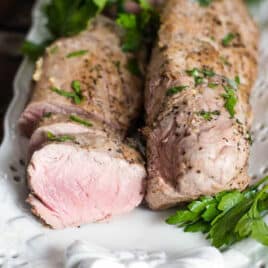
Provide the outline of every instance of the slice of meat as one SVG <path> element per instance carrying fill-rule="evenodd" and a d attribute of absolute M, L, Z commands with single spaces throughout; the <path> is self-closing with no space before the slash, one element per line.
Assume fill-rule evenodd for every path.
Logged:
<path fill-rule="evenodd" d="M 28 200 L 33 212 L 52 228 L 63 228 L 98 221 L 132 210 L 141 202 L 144 192 L 144 182 L 146 171 L 138 151 L 130 148 L 123 141 L 129 128 L 142 109 L 142 101 L 143 97 L 141 77 L 132 74 L 129 69 L 129 63 L 136 64 L 137 59 L 138 68 L 143 68 L 142 57 L 122 52 L 120 41 L 120 34 L 114 22 L 101 16 L 92 21 L 89 29 L 77 36 L 59 40 L 49 47 L 43 59 L 39 60 L 34 78 L 37 82 L 30 102 L 21 116 L 19 124 L 24 133 L 29 136 L 32 134 L 29 151 L 32 156 L 27 171 L 28 183 L 31 190 Z M 70 117 L 75 116 L 75 121 Z"/>
<path fill-rule="evenodd" d="M 132 74 L 128 67 L 133 55 L 122 51 L 120 44 L 121 40 L 120 32 L 113 20 L 100 16 L 91 22 L 89 29 L 76 36 L 69 38 L 62 38 L 51 45 L 47 50 L 44 57 L 38 61 L 36 71 L 33 77 L 36 82 L 30 102 L 21 116 L 19 122 L 20 128 L 25 135 L 29 137 L 32 133 L 42 115 L 48 112 L 66 114 L 74 113 L 95 118 L 106 123 L 115 129 L 122 131 L 126 131 L 132 122 L 137 116 L 141 110 L 143 93 L 142 88 L 142 79 L 136 75 Z M 66 91 L 70 93 L 74 92 L 72 85 L 73 81 L 79 81 L 83 98 L 82 103 L 75 103 L 73 98 L 60 95 L 51 89 L 55 88 Z M 142 56 L 137 56 L 137 63 L 141 73 L 144 69 Z"/>
<path fill-rule="evenodd" d="M 147 130 L 148 186 L 146 199 L 151 209 L 160 209 L 174 206 L 181 202 L 191 200 L 203 195 L 212 195 L 222 190 L 237 188 L 242 190 L 248 184 L 247 165 L 249 153 L 249 143 L 247 139 L 250 122 L 249 94 L 257 72 L 257 57 L 258 31 L 256 25 L 252 21 L 242 1 L 238 0 L 213 1 L 208 7 L 201 7 L 197 1 L 179 0 L 167 0 L 163 10 L 158 40 L 154 49 L 148 72 L 145 102 L 147 122 Z M 232 106 L 236 111 L 232 118 Z M 235 9 L 235 16 L 231 15 Z"/>
<path fill-rule="evenodd" d="M 28 176 L 28 181 L 31 192 L 27 200 L 32 207 L 32 211 L 48 225 L 57 229 L 66 227 L 77 226 L 90 222 L 100 221 L 129 211 L 140 204 L 143 198 L 144 186 L 144 179 L 146 175 L 142 160 L 136 151 L 124 144 L 119 140 L 110 137 L 104 132 L 98 134 L 94 133 L 74 135 L 74 141 L 58 142 L 51 142 L 46 144 L 40 149 L 34 152 L 27 170 Z"/>
<path fill-rule="evenodd" d="M 48 141 L 48 133 L 51 133 L 56 136 L 65 135 L 70 135 L 90 133 L 96 133 L 104 131 L 109 133 L 110 128 L 107 128 L 107 126 L 102 124 L 98 121 L 90 120 L 88 118 L 75 115 L 75 114 L 66 115 L 58 114 L 49 114 L 49 116 L 43 117 L 40 121 L 37 128 L 33 133 L 30 139 L 29 146 L 29 158 L 33 153 L 34 151 L 40 149 L 41 146 Z M 85 122 L 84 124 L 77 122 L 77 119 Z"/>

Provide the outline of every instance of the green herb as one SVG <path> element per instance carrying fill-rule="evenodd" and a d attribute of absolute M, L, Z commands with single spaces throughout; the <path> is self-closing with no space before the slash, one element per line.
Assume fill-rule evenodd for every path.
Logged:
<path fill-rule="evenodd" d="M 116 21 L 119 26 L 121 26 L 124 31 L 124 34 L 122 42 L 122 50 L 125 52 L 134 52 L 139 50 L 142 46 L 147 44 L 151 44 L 154 39 L 155 39 L 159 25 L 159 16 L 157 12 L 153 9 L 147 0 L 136 0 L 140 7 L 140 12 L 136 14 L 131 14 L 127 13 L 121 8 L 122 12 L 118 14 Z"/>
<path fill-rule="evenodd" d="M 47 25 L 48 29 L 55 38 L 66 36 L 72 36 L 77 34 L 83 30 L 87 28 L 89 20 L 94 17 L 103 10 L 107 2 L 106 0 L 53 0 L 45 6 L 44 11 L 48 20 Z"/>
<path fill-rule="evenodd" d="M 229 44 L 235 39 L 236 35 L 233 33 L 229 33 L 222 39 L 222 44 L 225 46 L 231 45 Z"/>
<path fill-rule="evenodd" d="M 205 120 L 210 121 L 213 119 L 213 116 L 218 116 L 220 115 L 220 111 L 216 111 L 218 110 L 214 111 L 203 111 L 197 112 L 198 115 L 203 117 Z"/>
<path fill-rule="evenodd" d="M 74 51 L 66 55 L 67 58 L 78 57 L 82 56 L 88 53 L 88 50 L 77 50 L 79 51 Z"/>
<path fill-rule="evenodd" d="M 63 90 L 55 87 L 51 87 L 50 90 L 58 94 L 59 95 L 69 98 L 74 98 L 75 94 L 75 93 Z"/>
<path fill-rule="evenodd" d="M 87 28 L 89 21 L 102 11 L 108 2 L 108 0 L 53 0 L 46 4 L 43 10 L 45 14 L 47 21 L 47 29 L 52 37 L 40 44 L 37 44 L 29 41 L 25 41 L 22 47 L 22 51 L 24 55 L 28 56 L 31 60 L 35 60 L 39 57 L 44 53 L 46 47 L 52 43 L 55 40 L 61 37 L 72 36 L 77 34 Z"/>
<path fill-rule="evenodd" d="M 35 61 L 44 53 L 46 47 L 46 43 L 42 44 L 38 44 L 31 41 L 25 40 L 22 46 L 22 53 L 26 56 L 28 56 L 30 60 Z"/>
<path fill-rule="evenodd" d="M 211 77 L 215 76 L 215 72 L 214 71 L 210 69 L 205 69 L 205 67 L 202 71 L 202 73 L 203 73 L 205 77 Z"/>
<path fill-rule="evenodd" d="M 209 6 L 212 2 L 214 0 L 197 0 L 200 6 L 205 7 Z"/>
<path fill-rule="evenodd" d="M 197 68 L 194 68 L 190 70 L 186 70 L 186 72 L 189 76 L 196 77 L 200 76 L 201 75 L 201 71 Z"/>
<path fill-rule="evenodd" d="M 195 86 L 199 85 L 203 83 L 203 76 L 202 71 L 196 68 L 194 68 L 190 70 L 186 70 L 186 72 L 188 75 L 193 77 L 195 81 Z"/>
<path fill-rule="evenodd" d="M 177 86 L 169 88 L 166 93 L 167 96 L 171 96 L 180 92 L 186 89 L 187 87 L 188 89 L 188 86 L 182 85 L 181 86 Z"/>
<path fill-rule="evenodd" d="M 209 77 L 209 78 L 215 76 L 215 72 L 213 70 L 204 68 L 202 69 L 194 68 L 190 70 L 186 70 L 186 72 L 188 75 L 193 77 L 195 81 L 195 86 L 202 84 L 204 80 L 204 78 Z"/>
<path fill-rule="evenodd" d="M 47 139 L 51 141 L 61 142 L 70 141 L 74 141 L 75 139 L 74 137 L 66 135 L 59 136 L 55 136 L 53 133 L 49 132 L 47 132 Z"/>
<path fill-rule="evenodd" d="M 81 94 L 81 85 L 79 81 L 78 80 L 74 80 L 73 82 L 72 80 L 71 86 L 75 93 L 77 94 Z"/>
<path fill-rule="evenodd" d="M 208 83 L 208 87 L 212 89 L 216 88 L 218 85 L 218 83 Z"/>
<path fill-rule="evenodd" d="M 185 232 L 202 232 L 206 234 L 206 238 L 209 239 L 212 245 L 223 250 L 231 246 L 231 245 L 244 239 L 250 237 L 263 244 L 268 246 L 268 227 L 263 218 L 268 212 L 268 177 L 265 177 L 257 183 L 249 187 L 241 193 L 237 190 L 225 191 L 219 193 L 213 197 L 202 197 L 199 199 L 190 203 L 186 208 L 178 211 L 173 215 L 169 217 L 166 221 L 169 224 L 183 227 Z"/>
<path fill-rule="evenodd" d="M 227 110 L 232 118 L 234 117 L 235 113 L 235 107 L 238 101 L 238 99 L 236 95 L 235 91 L 232 87 L 228 86 L 224 86 L 225 92 L 227 93 L 223 94 L 222 95 L 223 99 L 224 97 L 225 102 L 224 106 Z"/>
<path fill-rule="evenodd" d="M 137 19 L 136 15 L 132 14 L 122 13 L 123 14 L 119 14 L 118 18 L 116 19 L 116 23 L 122 27 L 122 28 L 127 29 L 136 29 L 137 27 Z"/>
<path fill-rule="evenodd" d="M 51 87 L 50 90 L 58 94 L 59 95 L 63 96 L 67 98 L 71 98 L 75 103 L 76 104 L 80 104 L 83 99 L 83 95 L 82 97 L 80 82 L 76 80 L 74 80 L 71 85 L 73 92 L 71 92 L 61 89 L 55 87 Z"/>
<path fill-rule="evenodd" d="M 91 122 L 79 117 L 75 115 L 70 115 L 69 119 L 70 117 L 70 121 L 71 120 L 75 122 L 79 123 L 88 127 L 92 127 L 93 125 Z"/>
<path fill-rule="evenodd" d="M 238 86 L 240 85 L 240 80 L 238 81 L 239 83 L 237 83 L 237 78 L 235 78 L 235 80 L 230 79 L 226 78 L 225 77 L 228 86 L 234 89 L 234 90 L 238 90 Z"/>
<path fill-rule="evenodd" d="M 240 78 L 239 76 L 236 76 L 234 80 L 236 83 L 238 87 L 241 83 Z"/>
<path fill-rule="evenodd" d="M 129 72 L 134 75 L 140 77 L 144 76 L 143 75 L 139 67 L 139 65 L 136 59 L 134 58 L 130 58 L 132 59 L 129 59 L 126 67 Z"/>

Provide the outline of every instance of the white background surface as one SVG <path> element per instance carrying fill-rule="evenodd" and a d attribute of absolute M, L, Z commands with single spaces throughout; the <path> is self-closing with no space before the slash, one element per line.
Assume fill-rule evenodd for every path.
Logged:
<path fill-rule="evenodd" d="M 77 240 L 84 240 L 91 244 L 101 246 L 113 250 L 126 250 L 141 249 L 151 251 L 165 251 L 170 258 L 183 254 L 186 250 L 210 245 L 200 234 L 188 234 L 179 229 L 166 225 L 163 220 L 172 212 L 155 213 L 144 208 L 140 208 L 129 214 L 114 219 L 107 223 L 91 224 L 77 228 L 67 229 L 58 231 L 47 229 L 36 220 L 31 214 L 28 207 L 24 202 L 27 192 L 25 184 L 25 168 L 19 164 L 19 159 L 25 159 L 25 152 L 27 145 L 27 141 L 20 137 L 16 128 L 16 122 L 25 105 L 28 97 L 33 66 L 29 62 L 24 61 L 17 75 L 15 83 L 15 96 L 6 116 L 4 141 L 0 149 L 0 267 L 5 268 L 21 267 L 48 268 L 64 267 L 65 256 L 67 247 Z M 268 49 L 268 31 L 263 30 L 262 36 L 260 76 L 252 95 L 252 102 L 255 118 L 253 129 L 255 140 L 252 150 L 250 164 L 250 174 L 259 178 L 268 172 Z M 226 267 L 258 267 L 262 259 L 268 263 L 268 249 L 250 240 L 249 240 L 235 245 L 234 249 L 223 254 Z M 43 26 L 44 20 L 39 11 L 40 4 L 46 1 L 39 0 L 34 13 L 34 25 L 28 38 L 38 42 L 47 35 Z M 263 4 L 262 8 L 255 8 L 254 12 L 258 15 L 258 19 L 264 22 L 263 18 L 268 17 L 268 1 Z M 18 182 L 13 180 L 13 176 L 20 176 L 22 181 Z M 10 164 L 19 170 L 15 172 L 10 170 Z M 79 254 L 75 251 L 69 254 Z"/>

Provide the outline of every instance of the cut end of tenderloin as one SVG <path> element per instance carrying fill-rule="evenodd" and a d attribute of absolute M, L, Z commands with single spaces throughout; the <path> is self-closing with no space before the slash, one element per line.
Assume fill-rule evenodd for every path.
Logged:
<path fill-rule="evenodd" d="M 53 228 L 58 229 L 69 227 L 79 226 L 87 223 L 100 221 L 130 211 L 140 204 L 143 198 L 144 190 L 144 180 L 146 176 L 146 172 L 142 164 L 135 160 L 131 161 L 125 156 L 135 153 L 134 151 L 130 153 L 122 149 L 121 153 L 115 152 L 114 148 L 106 150 L 100 149 L 96 146 L 89 149 L 80 145 L 69 142 L 62 143 L 51 143 L 44 146 L 39 150 L 34 153 L 27 170 L 28 176 L 28 181 L 31 191 L 27 201 L 32 207 L 33 213 L 42 219 L 45 223 Z"/>

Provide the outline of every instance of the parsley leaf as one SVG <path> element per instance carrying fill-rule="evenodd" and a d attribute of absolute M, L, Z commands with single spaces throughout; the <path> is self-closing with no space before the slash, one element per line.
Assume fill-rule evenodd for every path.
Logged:
<path fill-rule="evenodd" d="M 217 111 L 206 111 L 202 110 L 204 111 L 197 112 L 198 115 L 203 117 L 205 120 L 210 121 L 213 119 L 213 116 L 218 116 L 220 115 L 220 111 L 216 110 Z"/>
<path fill-rule="evenodd" d="M 74 80 L 71 85 L 73 92 L 71 92 L 61 89 L 55 87 L 51 87 L 50 90 L 56 93 L 61 96 L 63 96 L 67 98 L 71 98 L 75 103 L 75 104 L 79 104 L 81 103 L 83 99 L 83 95 L 82 95 L 80 82 L 76 80 Z"/>
<path fill-rule="evenodd" d="M 51 132 L 47 132 L 47 139 L 51 141 L 61 142 L 70 141 L 74 141 L 75 139 L 74 137 L 66 135 L 58 136 L 55 135 Z"/>
<path fill-rule="evenodd" d="M 188 75 L 193 77 L 195 81 L 195 86 L 202 84 L 204 80 L 204 78 L 210 78 L 216 75 L 214 71 L 211 69 L 204 68 L 202 69 L 194 68 L 190 70 L 186 70 L 186 72 Z"/>
<path fill-rule="evenodd" d="M 55 87 L 51 87 L 50 90 L 58 94 L 59 95 L 69 98 L 74 98 L 75 94 L 75 93 L 63 90 Z"/>
<path fill-rule="evenodd" d="M 123 11 L 118 14 L 116 21 L 119 26 L 124 30 L 124 34 L 122 42 L 122 50 L 125 52 L 135 52 L 139 50 L 143 46 L 147 44 L 151 44 L 155 37 L 156 37 L 159 26 L 159 15 L 151 6 L 147 0 L 139 0 L 135 2 L 137 2 L 140 8 L 140 12 L 136 14 L 130 14 L 121 9 Z"/>
<path fill-rule="evenodd" d="M 200 6 L 205 7 L 209 6 L 212 2 L 214 0 L 197 0 Z"/>
<path fill-rule="evenodd" d="M 47 19 L 47 24 L 46 26 L 49 32 L 50 32 L 51 38 L 47 40 L 40 44 L 36 44 L 29 41 L 25 41 L 22 47 L 22 51 L 24 55 L 28 56 L 31 60 L 35 60 L 39 57 L 44 53 L 46 47 L 58 38 L 62 37 L 66 37 L 75 35 L 86 29 L 91 18 L 93 18 L 103 10 L 108 2 L 108 0 L 53 0 L 44 6 L 43 11 Z"/>
<path fill-rule="evenodd" d="M 238 101 L 238 99 L 235 92 L 233 88 L 229 86 L 224 86 L 225 92 L 227 93 L 223 94 L 222 95 L 223 99 L 224 97 L 225 102 L 224 106 L 227 110 L 232 118 L 234 118 L 235 112 L 235 107 Z"/>
<path fill-rule="evenodd" d="M 29 57 L 30 60 L 35 61 L 43 54 L 47 45 L 47 43 L 38 44 L 31 41 L 25 40 L 23 44 L 21 49 L 23 54 Z"/>
<path fill-rule="evenodd" d="M 91 122 L 86 120 L 82 118 L 77 116 L 78 115 L 70 115 L 69 119 L 73 121 L 81 124 L 88 127 L 92 127 L 93 125 Z"/>
<path fill-rule="evenodd" d="M 182 85 L 181 86 L 177 86 L 169 88 L 166 93 L 167 96 L 171 96 L 176 94 L 186 89 L 187 87 L 188 89 L 188 86 Z"/>
<path fill-rule="evenodd" d="M 227 46 L 230 45 L 231 42 L 235 39 L 236 35 L 233 33 L 228 33 L 222 40 L 222 44 L 223 46 Z"/>
<path fill-rule="evenodd" d="M 202 197 L 199 199 L 190 203 L 186 208 L 178 211 L 165 221 L 169 224 L 184 227 L 184 232 L 198 232 L 207 233 L 206 238 L 210 240 L 212 245 L 221 249 L 225 249 L 229 247 L 233 244 L 240 241 L 245 238 L 250 237 L 263 244 L 268 246 L 268 227 L 263 218 L 268 212 L 268 176 L 241 192 L 236 190 L 219 192 L 215 197 Z"/>
<path fill-rule="evenodd" d="M 77 57 L 82 56 L 88 53 L 88 50 L 77 50 L 79 51 L 74 51 L 66 55 L 67 58 Z"/>
<path fill-rule="evenodd" d="M 105 0 L 53 0 L 45 6 L 44 11 L 48 19 L 47 26 L 52 35 L 56 38 L 64 36 L 71 36 L 77 34 L 86 28 L 90 19 L 100 12 L 104 8 L 107 1 Z"/>

